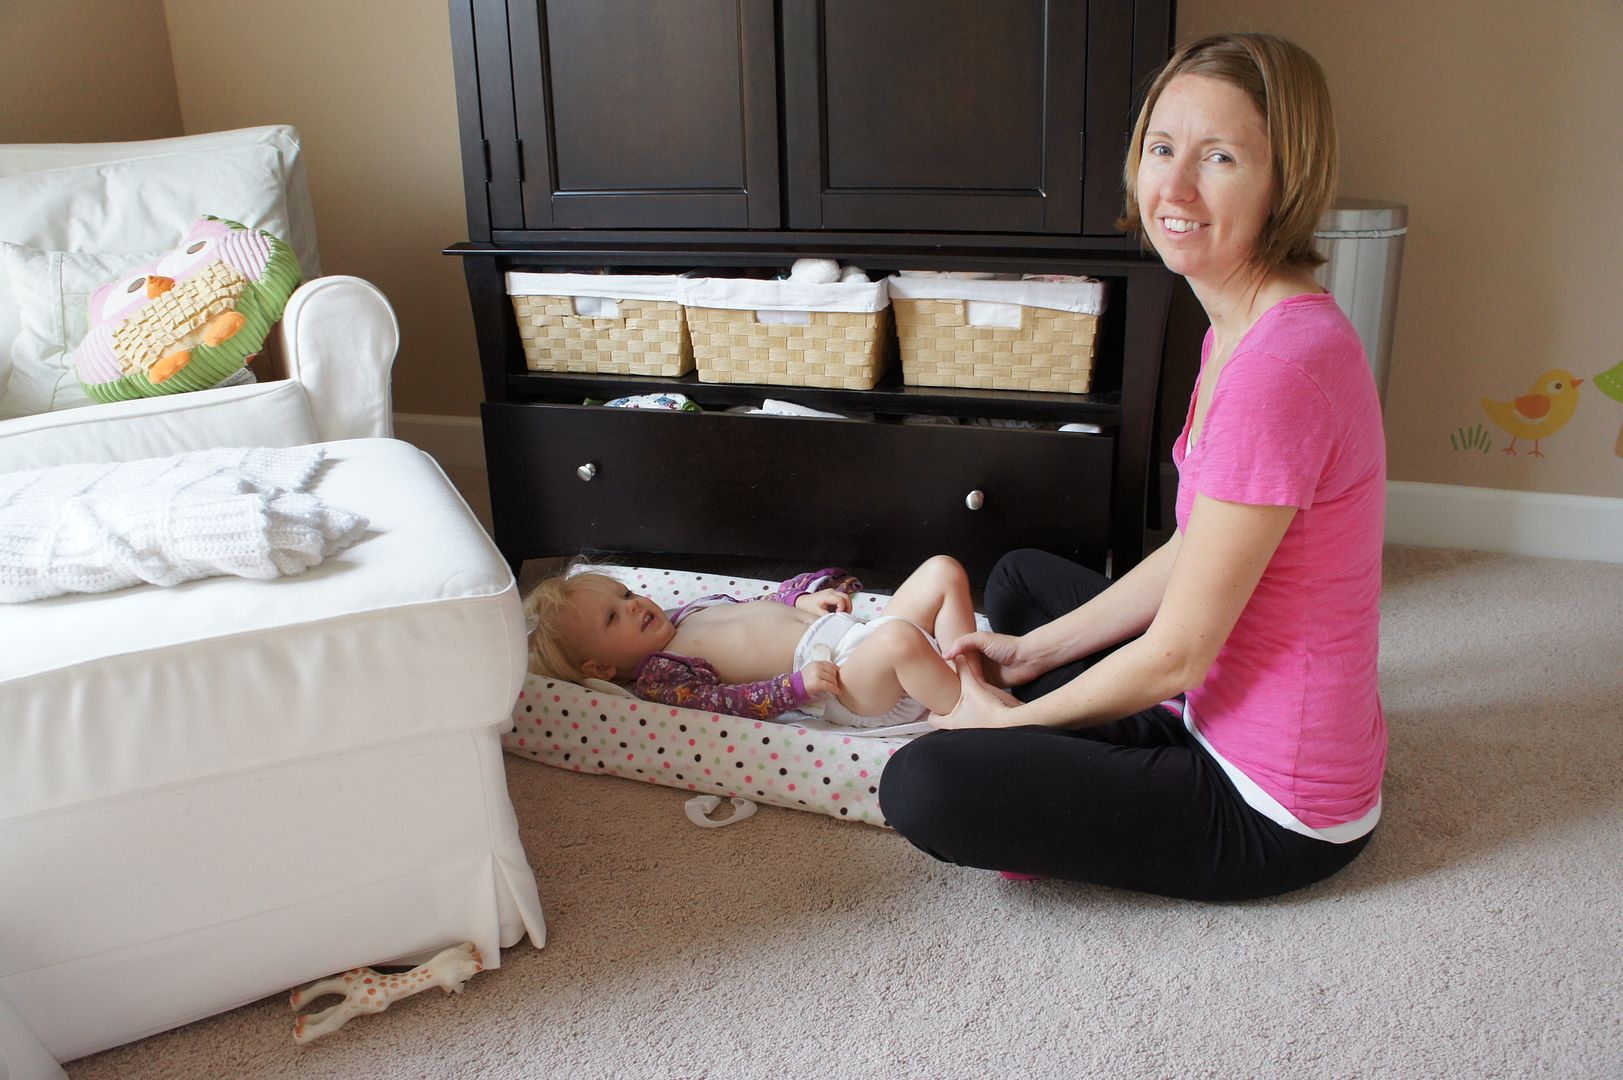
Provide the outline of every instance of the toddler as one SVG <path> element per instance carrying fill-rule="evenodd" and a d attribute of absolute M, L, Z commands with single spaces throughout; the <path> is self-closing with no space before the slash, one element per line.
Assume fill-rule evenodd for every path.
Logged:
<path fill-rule="evenodd" d="M 961 684 L 956 669 L 941 657 L 939 640 L 952 641 L 976 629 L 967 576 L 957 560 L 939 555 L 927 560 L 897 589 L 879 616 L 866 621 L 851 614 L 850 594 L 860 590 L 860 582 L 836 567 L 810 572 L 781 583 L 774 593 L 746 601 L 722 593 L 693 600 L 669 612 L 610 576 L 588 572 L 561 575 L 540 582 L 525 599 L 531 625 L 531 665 L 546 674 L 575 681 L 590 677 L 628 685 L 639 697 L 674 706 L 767 720 L 821 698 L 824 720 L 861 728 L 908 723 L 955 708 Z"/>

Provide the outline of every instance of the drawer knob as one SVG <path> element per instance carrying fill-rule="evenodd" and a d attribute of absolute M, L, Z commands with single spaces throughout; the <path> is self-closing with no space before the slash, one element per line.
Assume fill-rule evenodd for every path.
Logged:
<path fill-rule="evenodd" d="M 576 471 L 579 478 L 583 481 L 589 482 L 594 478 L 597 472 L 597 464 L 589 462 L 578 467 Z"/>
<path fill-rule="evenodd" d="M 969 510 L 979 510 L 984 506 L 985 500 L 985 494 L 979 489 L 970 491 L 965 499 L 965 504 Z"/>

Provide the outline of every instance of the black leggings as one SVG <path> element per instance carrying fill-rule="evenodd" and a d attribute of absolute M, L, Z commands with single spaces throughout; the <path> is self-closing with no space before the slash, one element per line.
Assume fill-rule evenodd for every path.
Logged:
<path fill-rule="evenodd" d="M 1248 806 L 1215 760 L 1195 742 L 1173 711 L 1158 706 L 1116 721 L 1078 730 L 1036 727 L 934 731 L 897 750 L 881 773 L 880 806 L 889 824 L 921 850 L 945 862 L 1100 884 L 1189 899 L 1238 900 L 1276 895 L 1321 880 L 1347 865 L 1367 844 L 1369 836 L 1342 845 L 1304 836 L 1276 824 Z M 985 610 L 996 631 L 1020 635 L 1076 608 L 1109 586 L 1108 578 L 1045 552 L 1022 550 L 1000 559 L 985 588 Z M 1094 656 L 1054 670 L 1015 692 L 1026 701 L 1065 684 L 1098 658 Z"/>

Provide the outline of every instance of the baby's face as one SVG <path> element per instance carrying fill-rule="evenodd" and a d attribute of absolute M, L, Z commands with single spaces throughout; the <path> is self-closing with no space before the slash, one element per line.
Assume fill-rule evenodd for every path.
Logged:
<path fill-rule="evenodd" d="M 564 631 L 584 659 L 583 667 L 589 676 L 610 680 L 629 677 L 643 658 L 667 647 L 675 634 L 675 628 L 658 605 L 646 596 L 636 595 L 623 586 L 592 582 L 583 584 L 570 592 L 576 607 L 564 613 Z"/>

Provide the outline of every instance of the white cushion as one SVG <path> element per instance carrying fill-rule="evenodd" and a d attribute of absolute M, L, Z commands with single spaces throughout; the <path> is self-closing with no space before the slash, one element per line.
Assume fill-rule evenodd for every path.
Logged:
<path fill-rule="evenodd" d="M 88 297 L 97 289 L 130 268 L 157 257 L 157 253 L 139 254 L 106 254 L 48 251 L 0 241 L 0 292 L 9 284 L 15 307 L 17 331 L 10 343 L 11 375 L 0 392 L 0 420 L 94 403 L 79 384 L 71 353 L 89 332 Z"/>
<path fill-rule="evenodd" d="M 83 142 L 12 144 L 0 145 L 0 178 L 55 169 L 198 152 L 259 143 L 275 148 L 287 163 L 298 157 L 298 135 L 293 127 L 285 125 L 266 125 L 166 138 L 116 142 Z"/>
<path fill-rule="evenodd" d="M 173 783 L 441 732 L 487 727 L 509 713 L 524 673 L 523 623 L 515 581 L 496 549 L 432 459 L 402 441 L 369 439 L 329 443 L 327 464 L 310 489 L 325 501 L 368 517 L 372 526 L 358 543 L 305 574 L 269 581 L 218 577 L 171 587 L 142 586 L 111 594 L 69 596 L 0 607 L 0 747 L 0 820 Z"/>
<path fill-rule="evenodd" d="M 265 383 L 213 388 L 197 392 L 111 403 L 22 417 L 0 423 L 0 472 L 73 464 L 110 462 L 162 456 L 214 447 L 250 445 L 284 447 L 312 443 L 320 440 L 303 385 L 287 379 Z"/>
<path fill-rule="evenodd" d="M 261 143 L 50 169 L 0 178 L 0 239 L 48 250 L 135 252 L 168 250 L 197 218 L 206 214 L 225 217 L 288 239 L 290 225 L 282 164 L 276 148 Z"/>

